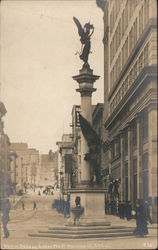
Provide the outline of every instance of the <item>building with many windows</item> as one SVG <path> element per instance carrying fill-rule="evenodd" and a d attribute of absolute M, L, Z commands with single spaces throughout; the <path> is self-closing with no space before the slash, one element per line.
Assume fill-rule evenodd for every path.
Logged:
<path fill-rule="evenodd" d="M 108 170 L 107 179 L 120 179 L 120 201 L 131 201 L 133 210 L 136 204 L 136 199 L 141 198 L 148 199 L 151 204 L 151 212 L 153 219 L 156 219 L 157 191 L 157 10 L 157 4 L 155 0 L 112 0 L 108 1 L 102 0 L 97 0 L 97 5 L 104 11 L 104 37 L 103 41 L 104 45 L 104 125 L 106 132 L 103 140 L 105 141 L 104 152 L 108 160 L 106 166 Z"/>
<path fill-rule="evenodd" d="M 31 188 L 34 189 L 35 187 L 37 177 L 36 177 L 39 170 L 38 171 L 39 161 L 39 151 L 33 148 L 33 149 L 28 148 L 28 147 L 27 143 L 11 143 L 10 148 L 10 153 L 12 158 L 11 167 L 14 177 L 11 179 L 17 181 L 14 183 L 15 189 L 18 193 L 19 190 L 23 190 L 26 191 L 26 190 Z M 16 153 L 16 162 L 13 158 L 13 151 L 15 155 Z"/>
<path fill-rule="evenodd" d="M 1 101 L 0 103 L 0 200 L 7 197 L 12 194 L 13 190 L 12 188 L 11 177 L 10 158 L 9 150 L 10 142 L 9 138 L 4 132 L 4 127 L 3 118 L 7 112 L 7 111 L 3 103 Z"/>
<path fill-rule="evenodd" d="M 67 189 L 72 187 L 72 181 L 73 157 L 73 147 L 72 134 L 63 134 L 62 136 L 62 140 L 55 143 L 58 147 L 58 189 L 59 187 L 63 194 L 63 189 Z"/>

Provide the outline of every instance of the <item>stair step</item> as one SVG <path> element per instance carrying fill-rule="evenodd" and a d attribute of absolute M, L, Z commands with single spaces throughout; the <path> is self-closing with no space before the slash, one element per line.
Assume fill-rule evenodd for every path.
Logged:
<path fill-rule="evenodd" d="M 117 233 L 124 232 L 133 232 L 134 230 L 134 228 L 128 228 L 124 229 L 126 228 L 118 229 L 112 229 L 112 231 L 109 227 L 109 229 L 103 230 L 97 230 L 99 229 L 93 230 L 78 230 L 80 231 L 73 230 L 55 230 L 41 231 L 41 230 L 37 232 L 42 233 L 58 234 L 75 234 L 73 233 L 78 234 L 91 234 L 106 233 L 114 233 L 119 232 Z"/>
<path fill-rule="evenodd" d="M 134 236 L 133 233 L 134 232 L 121 232 L 123 233 L 119 232 L 120 233 L 116 232 L 118 233 L 104 233 L 88 234 L 73 234 L 69 235 L 65 234 L 57 234 L 43 233 L 33 234 L 29 234 L 29 236 L 34 237 L 42 237 L 57 238 L 72 239 L 95 238 L 100 238 L 117 237 Z"/>
<path fill-rule="evenodd" d="M 95 227 L 89 226 L 84 227 L 82 226 L 64 226 L 62 227 L 52 227 L 47 229 L 52 230 L 65 230 L 69 231 L 70 229 L 70 231 L 74 230 L 75 231 L 90 230 L 103 230 L 112 229 L 110 230 L 117 229 L 123 229 L 132 228 L 132 229 L 136 227 L 119 226 L 93 226 Z"/>

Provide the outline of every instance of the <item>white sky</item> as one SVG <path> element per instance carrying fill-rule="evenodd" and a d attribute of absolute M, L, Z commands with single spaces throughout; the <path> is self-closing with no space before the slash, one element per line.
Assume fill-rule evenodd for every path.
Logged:
<path fill-rule="evenodd" d="M 5 132 L 10 138 L 11 142 L 27 142 L 29 147 L 34 147 L 41 152 L 46 153 L 49 149 L 56 150 L 56 141 L 60 141 L 63 133 L 70 133 L 71 113 L 73 104 L 80 104 L 80 95 L 74 90 L 78 87 L 76 82 L 72 78 L 73 75 L 77 75 L 82 66 L 83 62 L 75 55 L 76 51 L 80 51 L 81 46 L 77 29 L 72 19 L 73 16 L 77 17 L 80 21 L 82 25 L 89 21 L 94 25 L 95 29 L 94 33 L 91 39 L 92 42 L 91 47 L 92 53 L 89 57 L 89 63 L 95 74 L 100 75 L 100 79 L 95 84 L 97 90 L 93 95 L 93 104 L 99 102 L 103 102 L 103 45 L 102 41 L 103 37 L 103 13 L 97 6 L 95 0 L 87 1 L 76 1 L 32 0 L 21 0 L 13 1 L 3 0 L 1 3 L 1 70 L 0 74 L 1 88 L 1 99 L 4 103 L 7 109 L 7 113 L 4 120 L 5 124 Z"/>

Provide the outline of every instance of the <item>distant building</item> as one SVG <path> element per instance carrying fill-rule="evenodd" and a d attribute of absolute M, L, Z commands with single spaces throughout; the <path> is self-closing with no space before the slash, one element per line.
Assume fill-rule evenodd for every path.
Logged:
<path fill-rule="evenodd" d="M 22 190 L 26 191 L 29 188 L 35 189 L 36 181 L 37 171 L 39 164 L 39 152 L 35 149 L 29 149 L 27 143 L 11 143 L 10 148 L 11 156 L 13 151 L 15 154 L 16 152 L 16 191 Z M 14 161 L 12 161 L 12 166 L 14 163 Z"/>
<path fill-rule="evenodd" d="M 116 0 L 105 1 L 103 0 L 97 0 L 97 5 L 104 11 L 104 37 L 103 41 L 104 45 L 104 125 L 106 133 L 104 139 L 104 151 L 106 155 L 105 177 L 107 188 L 111 179 L 120 179 L 120 200 L 131 201 L 133 210 L 136 205 L 136 199 L 143 198 L 152 204 L 152 216 L 156 221 L 157 203 L 157 110 L 157 5 L 156 1 L 150 0 Z"/>
<path fill-rule="evenodd" d="M 52 186 L 54 187 L 57 181 L 57 155 L 56 151 L 55 153 L 51 151 L 50 150 L 49 154 L 41 154 L 40 157 L 39 170 L 37 174 L 38 179 L 37 180 L 37 185 L 40 186 L 46 187 L 47 186 Z"/>

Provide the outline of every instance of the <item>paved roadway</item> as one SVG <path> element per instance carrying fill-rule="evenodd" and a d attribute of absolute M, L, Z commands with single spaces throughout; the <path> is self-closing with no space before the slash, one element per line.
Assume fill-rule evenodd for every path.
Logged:
<path fill-rule="evenodd" d="M 63 215 L 57 213 L 56 210 L 51 208 L 53 196 L 45 196 L 29 195 L 25 195 L 22 199 L 25 205 L 25 210 L 22 210 L 21 202 L 19 202 L 15 209 L 12 209 L 10 213 L 10 221 L 8 225 L 8 228 L 10 232 L 10 237 L 7 239 L 3 238 L 3 231 L 2 229 L 1 242 L 1 249 L 58 249 L 156 249 L 157 244 L 157 240 L 156 236 L 154 237 L 136 238 L 123 238 L 101 239 L 72 240 L 65 239 L 63 240 L 59 239 L 43 238 L 33 238 L 28 236 L 29 233 L 36 233 L 40 230 L 46 230 L 50 227 L 59 225 L 63 225 L 66 221 L 63 217 Z M 35 211 L 33 211 L 33 201 L 36 200 L 38 209 Z"/>

